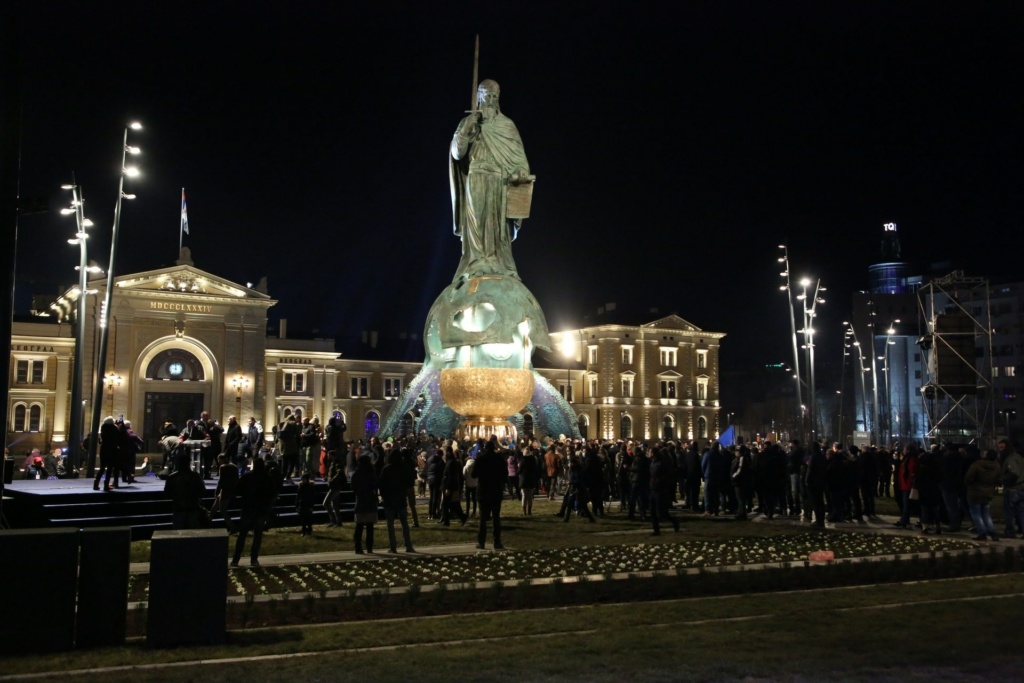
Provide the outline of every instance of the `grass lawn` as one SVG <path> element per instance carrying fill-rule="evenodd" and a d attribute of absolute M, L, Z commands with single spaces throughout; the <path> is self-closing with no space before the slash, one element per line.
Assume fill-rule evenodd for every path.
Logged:
<path fill-rule="evenodd" d="M 592 545 L 615 545 L 642 540 L 653 543 L 685 539 L 700 540 L 727 539 L 739 536 L 774 536 L 800 533 L 808 527 L 738 522 L 727 517 L 707 518 L 687 512 L 674 512 L 683 522 L 683 529 L 680 535 L 673 534 L 670 525 L 663 524 L 663 535 L 658 538 L 645 539 L 651 528 L 650 524 L 627 520 L 626 514 L 618 512 L 618 503 L 607 504 L 608 516 L 592 524 L 579 517 L 572 517 L 567 524 L 555 515 L 562 503 L 539 498 L 535 500 L 532 517 L 523 516 L 518 501 L 506 500 L 502 507 L 503 541 L 508 548 L 520 550 L 537 550 Z M 353 550 L 354 525 L 346 523 L 342 528 L 316 527 L 312 537 L 301 537 L 298 527 L 275 528 L 264 533 L 261 555 L 278 555 L 346 551 Z M 426 519 L 426 505 L 419 505 L 420 527 L 412 529 L 413 545 L 430 546 L 476 543 L 477 520 L 471 519 L 464 528 L 456 521 L 448 528 Z M 145 562 L 149 560 L 149 541 L 138 541 L 132 544 L 132 562 Z M 387 531 L 382 520 L 375 527 L 375 548 L 387 550 Z M 898 514 L 895 503 L 890 499 L 880 499 L 877 506 L 879 514 Z M 993 501 L 993 513 L 1001 512 L 1001 498 Z"/>
<path fill-rule="evenodd" d="M 1024 611 L 1024 586 L 1019 575 L 991 577 L 741 596 L 484 613 L 232 632 L 227 646 L 152 650 L 139 645 L 69 654 L 39 654 L 6 659 L 0 681 L 24 672 L 62 672 L 32 680 L 60 680 L 69 672 L 98 667 L 132 667 L 75 675 L 78 681 L 302 681 L 361 680 L 386 681 L 674 681 L 678 680 L 881 681 L 982 681 L 1019 679 L 1017 650 L 1001 640 L 1002 631 Z"/>

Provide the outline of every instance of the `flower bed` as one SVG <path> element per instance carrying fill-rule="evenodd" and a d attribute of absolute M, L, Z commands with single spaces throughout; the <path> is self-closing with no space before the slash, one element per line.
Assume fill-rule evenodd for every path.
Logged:
<path fill-rule="evenodd" d="M 514 551 L 469 555 L 430 557 L 403 556 L 372 562 L 318 564 L 237 569 L 229 572 L 229 596 L 315 593 L 366 588 L 385 588 L 440 584 L 462 584 L 483 581 L 517 581 L 543 578 L 628 573 L 689 568 L 743 565 L 805 560 L 814 551 L 831 550 L 837 559 L 869 556 L 922 553 L 976 548 L 976 544 L 940 537 L 930 537 L 809 532 L 791 536 L 738 538 L 727 541 L 685 541 L 674 543 L 592 546 L 544 551 Z M 149 577 L 141 576 L 131 582 L 130 601 L 145 600 Z"/>

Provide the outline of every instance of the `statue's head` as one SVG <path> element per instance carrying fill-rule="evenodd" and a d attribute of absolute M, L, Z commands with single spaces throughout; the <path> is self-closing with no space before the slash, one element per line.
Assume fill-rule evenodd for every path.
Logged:
<path fill-rule="evenodd" d="M 487 79 L 479 83 L 477 95 L 478 108 L 481 110 L 490 109 L 498 112 L 498 103 L 500 92 L 500 88 L 497 82 Z"/>

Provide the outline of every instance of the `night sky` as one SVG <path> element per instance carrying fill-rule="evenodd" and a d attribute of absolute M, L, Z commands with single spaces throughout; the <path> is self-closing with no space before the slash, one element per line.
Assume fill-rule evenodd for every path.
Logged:
<path fill-rule="evenodd" d="M 276 317 L 288 317 L 290 336 L 344 336 L 362 329 L 420 332 L 428 306 L 453 276 L 461 247 L 452 230 L 446 156 L 454 128 L 471 102 L 473 35 L 481 35 L 480 77 L 500 82 L 502 111 L 517 123 L 537 183 L 532 214 L 513 247 L 520 275 L 542 304 L 552 331 L 573 327 L 601 304 L 678 314 L 705 329 L 724 331 L 723 362 L 739 369 L 789 358 L 789 320 L 780 284 L 777 244 L 789 243 L 794 275 L 820 276 L 828 289 L 819 344 L 838 346 L 852 291 L 866 288 L 866 266 L 878 260 L 883 222 L 898 223 L 905 258 L 923 268 L 938 261 L 998 280 L 1024 279 L 1021 267 L 1024 5 L 1019 2 L 565 2 L 417 3 L 349 2 L 21 2 L 22 197 L 49 196 L 52 212 L 22 218 L 18 255 L 19 292 L 53 292 L 74 282 L 78 248 L 66 245 L 74 220 L 58 215 L 72 171 L 85 191 L 86 214 L 95 221 L 92 256 L 106 266 L 124 124 L 138 118 L 146 129 L 131 138 L 143 176 L 127 187 L 139 197 L 124 207 L 117 273 L 163 268 L 177 258 L 181 187 L 186 187 L 191 234 L 185 238 L 197 267 L 244 284 L 267 276 Z"/>

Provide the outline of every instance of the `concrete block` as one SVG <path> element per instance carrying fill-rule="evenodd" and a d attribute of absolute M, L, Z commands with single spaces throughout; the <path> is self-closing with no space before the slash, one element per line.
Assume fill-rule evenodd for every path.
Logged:
<path fill-rule="evenodd" d="M 187 644 L 218 644 L 224 642 L 226 633 L 226 618 L 228 535 L 226 529 L 206 530 L 154 531 L 151 547 L 149 605 L 147 619 L 147 644 L 152 647 L 169 647 Z"/>
<path fill-rule="evenodd" d="M 45 642 L 48 650 L 69 650 L 73 647 L 78 563 L 78 531 L 74 529 L 19 529 L 0 531 L 0 602 L 3 606 L 3 617 L 0 621 L 0 654 L 29 654 Z"/>

